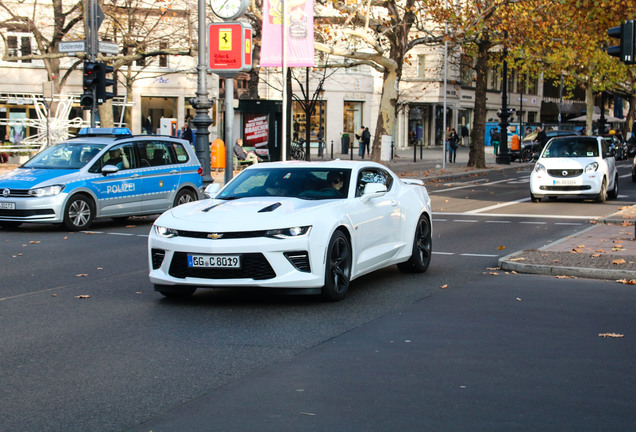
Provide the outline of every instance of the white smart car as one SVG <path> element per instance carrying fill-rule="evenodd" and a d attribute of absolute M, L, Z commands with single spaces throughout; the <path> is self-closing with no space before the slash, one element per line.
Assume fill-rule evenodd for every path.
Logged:
<path fill-rule="evenodd" d="M 539 202 L 544 197 L 555 198 L 561 196 L 577 196 L 603 202 L 608 198 L 614 199 L 618 196 L 619 184 L 614 154 L 610 149 L 607 141 L 601 137 L 587 136 L 572 136 L 551 139 L 542 151 L 530 176 L 530 193 L 532 202 Z"/>
<path fill-rule="evenodd" d="M 297 289 L 322 295 L 327 300 L 340 300 L 346 295 L 350 281 L 375 270 L 395 264 L 405 272 L 425 272 L 429 266 L 432 252 L 432 232 L 430 198 L 421 180 L 402 180 L 384 166 L 373 162 L 337 161 L 327 162 L 286 162 L 258 164 L 244 170 L 220 191 L 211 191 L 214 198 L 177 207 L 166 212 L 156 220 L 150 232 L 148 244 L 150 279 L 156 290 L 166 296 L 189 296 L 198 288 L 231 287 L 249 287 Z"/>

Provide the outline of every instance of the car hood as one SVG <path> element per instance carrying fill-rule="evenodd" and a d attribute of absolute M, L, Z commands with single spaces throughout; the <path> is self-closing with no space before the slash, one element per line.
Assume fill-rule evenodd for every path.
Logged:
<path fill-rule="evenodd" d="M 64 184 L 68 183 L 74 179 L 79 175 L 77 171 L 51 169 L 31 168 L 18 168 L 0 177 L 0 187 L 4 188 L 23 189 L 29 189 L 34 187 L 55 184 Z"/>
<path fill-rule="evenodd" d="M 598 162 L 598 158 L 586 157 L 579 158 L 542 158 L 537 161 L 548 169 L 583 169 L 589 164 L 594 162 Z"/>
<path fill-rule="evenodd" d="M 336 206 L 341 206 L 344 200 L 304 200 L 295 198 L 275 197 L 259 197 L 257 198 L 245 198 L 227 201 L 215 199 L 194 202 L 176 207 L 164 213 L 157 222 L 167 224 L 174 228 L 181 229 L 196 230 L 198 226 L 232 231 L 251 230 L 258 230 L 308 224 L 325 216 L 325 211 Z"/>

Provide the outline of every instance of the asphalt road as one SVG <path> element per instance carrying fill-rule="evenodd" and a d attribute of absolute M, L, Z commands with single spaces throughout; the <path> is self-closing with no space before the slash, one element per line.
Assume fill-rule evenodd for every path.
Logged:
<path fill-rule="evenodd" d="M 546 424 L 571 407 L 567 400 L 571 395 L 601 403 L 593 388 L 609 402 L 601 405 L 620 427 L 627 418 L 605 389 L 619 381 L 625 383 L 615 395 L 633 397 L 626 387 L 634 381 L 626 360 L 634 357 L 627 344 L 634 305 L 633 290 L 586 281 L 560 281 L 548 278 L 493 275 L 498 258 L 517 249 L 539 246 L 586 226 L 585 213 L 607 213 L 635 194 L 627 187 L 625 198 L 603 205 L 576 202 L 542 203 L 538 216 L 528 212 L 535 204 L 515 201 L 528 197 L 522 178 L 504 180 L 494 173 L 490 185 L 456 184 L 431 187 L 434 209 L 434 258 L 425 275 L 403 275 L 393 267 L 356 280 L 346 301 L 328 305 L 313 297 L 279 295 L 246 290 L 199 291 L 189 302 L 170 302 L 153 292 L 147 278 L 146 237 L 153 218 L 138 218 L 123 222 L 100 221 L 90 233 L 69 233 L 42 224 L 2 233 L 0 302 L 1 348 L 0 403 L 3 413 L 0 431 L 99 431 L 160 430 L 407 430 L 410 425 L 422 430 L 495 430 L 488 426 L 513 421 L 502 414 L 468 429 L 469 414 L 493 413 L 505 407 L 506 397 L 519 382 L 515 403 L 530 402 L 509 430 L 532 414 Z M 296 387 L 290 380 L 303 370 L 318 383 L 310 398 L 331 406 L 328 416 L 318 416 L 310 407 L 294 414 L 288 393 L 273 394 L 270 379 Z M 481 389 L 463 404 L 457 398 L 465 388 L 438 387 L 465 368 Z M 396 340 L 408 340 L 410 352 L 383 357 L 377 366 L 372 364 L 374 342 L 394 347 Z M 532 372 L 527 379 L 514 372 L 515 360 L 542 353 L 548 357 L 533 369 L 529 358 L 522 364 Z M 558 322 L 568 321 L 567 331 L 550 340 L 549 316 Z M 570 387 L 551 385 L 549 379 L 571 368 Z M 588 386 L 577 382 L 593 372 L 610 381 L 605 387 L 592 380 Z M 627 338 L 604 340 L 593 332 L 624 331 Z M 286 414 L 277 414 L 266 400 L 289 406 Z M 581 356 L 590 346 L 595 348 L 593 362 Z M 549 407 L 536 411 L 548 396 L 555 398 Z M 533 306 L 520 315 L 512 312 L 522 304 Z M 405 414 L 394 425 L 389 412 Z M 218 414 L 212 428 L 205 412 Z M 539 392 L 531 377 L 551 391 Z M 357 399 L 364 403 L 352 406 L 340 401 Z M 511 370 L 497 377 L 498 364 Z M 439 427 L 421 428 L 425 419 Z M 576 207 L 574 219 L 563 208 Z M 310 395 L 299 387 L 291 394 Z M 164 422 L 181 421 L 177 429 Z M 572 355 L 563 356 L 564 349 L 572 349 Z M 544 368 L 559 367 L 549 374 Z M 497 385 L 486 386 L 493 377 Z M 498 358 L 506 351 L 512 357 Z"/>

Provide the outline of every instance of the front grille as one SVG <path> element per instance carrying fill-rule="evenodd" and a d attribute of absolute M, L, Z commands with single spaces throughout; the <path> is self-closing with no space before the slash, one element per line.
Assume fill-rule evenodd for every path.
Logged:
<path fill-rule="evenodd" d="M 53 215 L 55 214 L 54 210 L 50 209 L 41 209 L 37 210 L 0 210 L 0 217 L 19 217 L 40 216 Z"/>
<path fill-rule="evenodd" d="M 152 265 L 153 269 L 157 269 L 160 268 L 161 264 L 162 264 L 165 257 L 165 252 L 164 250 L 156 249 L 152 249 L 151 254 L 152 261 Z"/>
<path fill-rule="evenodd" d="M 580 176 L 583 172 L 583 169 L 550 169 L 546 171 L 551 177 L 560 178 L 567 178 Z"/>
<path fill-rule="evenodd" d="M 28 193 L 29 189 L 13 189 L 9 188 L 10 193 L 5 197 L 31 197 Z M 0 195 L 5 196 L 3 195 L 5 190 L 4 188 L 3 188 L 4 189 L 0 189 Z"/>
<path fill-rule="evenodd" d="M 188 268 L 187 252 L 175 252 L 172 261 L 170 265 L 169 274 L 174 277 L 182 279 L 188 277 L 207 279 L 236 279 L 247 278 L 255 280 L 265 280 L 275 278 L 276 274 L 263 254 L 259 253 L 253 253 L 241 254 L 241 269 L 205 268 Z"/>
<path fill-rule="evenodd" d="M 590 190 L 592 186 L 586 185 L 577 185 L 565 186 L 561 185 L 559 186 L 540 186 L 541 191 L 542 190 L 549 191 L 581 191 Z"/>
<path fill-rule="evenodd" d="M 295 252 L 285 252 L 284 255 L 296 269 L 302 272 L 307 272 L 307 273 L 311 272 L 308 253 L 307 251 L 299 251 Z"/>
<path fill-rule="evenodd" d="M 265 237 L 266 231 L 258 231 L 236 232 L 207 232 L 189 231 L 179 230 L 177 234 L 181 237 L 185 237 L 203 239 L 213 239 L 212 236 L 218 236 L 214 239 L 241 239 L 250 238 Z"/>

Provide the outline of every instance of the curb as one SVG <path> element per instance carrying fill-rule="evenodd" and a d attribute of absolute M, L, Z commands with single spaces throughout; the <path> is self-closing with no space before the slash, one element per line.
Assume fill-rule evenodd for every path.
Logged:
<path fill-rule="evenodd" d="M 500 258 L 498 262 L 499 266 L 502 270 L 511 271 L 528 274 L 536 274 L 550 276 L 565 276 L 615 281 L 621 279 L 625 279 L 629 280 L 636 279 L 636 271 L 624 270 L 601 269 L 581 267 L 575 267 L 553 266 L 533 264 L 525 264 L 511 261 L 522 254 L 526 251 L 519 251 L 504 257 Z"/>

